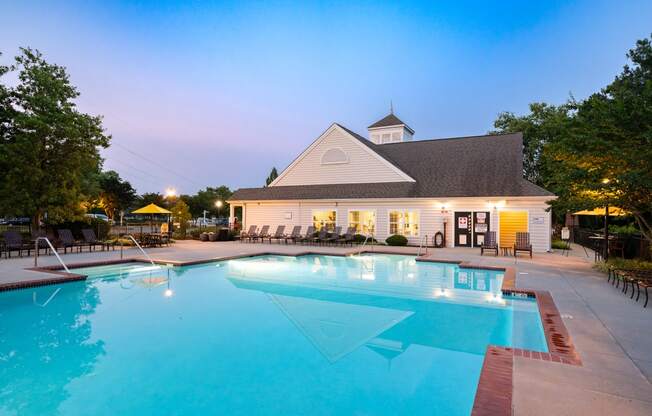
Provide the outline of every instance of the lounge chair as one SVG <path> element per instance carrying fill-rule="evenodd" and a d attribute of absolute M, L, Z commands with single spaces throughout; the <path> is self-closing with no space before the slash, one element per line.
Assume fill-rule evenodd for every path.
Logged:
<path fill-rule="evenodd" d="M 322 243 L 323 242 L 328 238 L 329 234 L 329 232 L 325 229 L 327 228 L 322 228 L 317 235 L 313 237 L 310 241 L 316 244 Z"/>
<path fill-rule="evenodd" d="M 41 249 L 44 250 L 44 254 L 49 254 L 51 249 L 47 242 L 44 240 L 39 240 L 38 243 L 38 249 L 39 253 L 36 254 L 40 254 Z M 42 237 L 47 237 L 47 235 L 45 231 L 41 230 L 34 230 L 36 231 L 32 231 L 32 239 L 34 242 L 37 238 Z"/>
<path fill-rule="evenodd" d="M 57 232 L 59 240 L 59 247 L 62 247 L 64 250 L 64 254 L 66 254 L 68 248 L 71 248 L 71 253 L 76 246 L 79 252 L 81 252 L 83 247 L 89 244 L 77 242 L 74 237 L 72 233 L 69 229 L 59 229 Z"/>
<path fill-rule="evenodd" d="M 292 231 L 291 234 L 285 236 L 284 240 L 286 244 L 287 244 L 289 240 L 296 244 L 297 240 L 301 239 L 302 238 L 301 233 L 301 226 L 294 226 Z"/>
<path fill-rule="evenodd" d="M 270 235 L 266 238 L 268 239 L 270 244 L 271 244 L 272 240 L 278 240 L 280 245 L 280 241 L 285 238 L 285 225 L 279 225 L 273 235 Z"/>
<path fill-rule="evenodd" d="M 349 228 L 348 226 L 346 233 L 337 240 L 336 242 L 345 245 L 350 243 L 352 245 L 355 240 L 356 228 L 355 226 L 350 226 Z"/>
<path fill-rule="evenodd" d="M 327 244 L 330 243 L 336 243 L 341 237 L 341 231 L 342 227 L 338 226 L 334 228 L 334 232 L 330 234 L 331 235 L 324 240 L 323 239 L 323 243 Z"/>
<path fill-rule="evenodd" d="M 89 247 L 89 251 L 93 250 L 97 246 L 101 247 L 103 251 L 109 247 L 109 244 L 106 243 L 97 239 L 95 232 L 91 229 L 83 229 L 82 234 L 84 241 Z"/>
<path fill-rule="evenodd" d="M 11 257 L 11 251 L 17 251 L 21 258 L 23 251 L 27 251 L 27 255 L 29 256 L 33 247 L 32 245 L 23 241 L 21 234 L 15 231 L 7 231 L 3 233 L 4 239 L 4 245 L 3 249 L 5 252 L 5 258 Z"/>
<path fill-rule="evenodd" d="M 315 236 L 316 228 L 313 226 L 309 226 L 305 235 L 299 241 L 303 243 L 307 242 L 311 242 L 312 240 Z"/>
<path fill-rule="evenodd" d="M 521 251 L 524 252 L 528 252 L 532 259 L 532 246 L 530 243 L 530 236 L 528 232 L 516 232 L 516 240 L 514 246 L 514 256 L 517 257 L 517 252 Z"/>
<path fill-rule="evenodd" d="M 256 234 L 257 225 L 250 225 L 249 230 L 245 232 L 244 230 L 241 232 L 240 237 L 240 242 L 251 239 L 251 235 L 252 236 Z"/>
<path fill-rule="evenodd" d="M 482 244 L 481 245 L 481 256 L 482 256 L 485 250 L 490 251 L 494 251 L 496 256 L 498 256 L 498 245 L 496 241 L 496 232 L 494 231 L 490 231 L 485 234 L 485 238 Z"/>
<path fill-rule="evenodd" d="M 263 227 L 262 225 L 260 232 L 254 234 L 249 236 L 249 240 L 253 242 L 259 239 L 260 239 L 262 244 L 264 239 L 269 237 L 269 230 L 270 226 L 268 225 L 264 225 Z"/>

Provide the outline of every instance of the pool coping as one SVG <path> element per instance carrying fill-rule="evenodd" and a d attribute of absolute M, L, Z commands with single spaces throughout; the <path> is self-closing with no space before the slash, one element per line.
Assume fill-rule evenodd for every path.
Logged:
<path fill-rule="evenodd" d="M 488 345 L 475 396 L 471 416 L 508 416 L 513 414 L 513 362 L 515 356 L 564 364 L 581 366 L 582 362 L 552 297 L 549 291 L 516 288 L 516 269 L 511 266 L 486 266 L 458 260 L 425 258 L 425 255 L 417 256 L 416 261 L 424 262 L 456 264 L 464 269 L 478 269 L 502 271 L 504 275 L 501 290 L 503 295 L 530 298 L 536 300 L 548 349 L 547 353 L 516 348 Z M 308 250 L 293 254 L 271 251 L 185 261 L 158 259 L 151 259 L 155 264 L 178 266 L 185 266 L 269 255 L 296 257 L 311 255 L 322 255 L 346 257 L 358 254 L 383 254 L 402 255 L 406 254 L 374 249 L 340 253 L 329 253 L 317 250 Z M 37 271 L 55 274 L 58 277 L 0 284 L 0 292 L 26 288 L 85 280 L 87 276 L 79 274 L 63 272 L 61 265 L 28 268 L 27 270 Z M 136 262 L 149 263 L 149 261 L 138 257 L 69 264 L 68 268 L 77 268 Z"/>

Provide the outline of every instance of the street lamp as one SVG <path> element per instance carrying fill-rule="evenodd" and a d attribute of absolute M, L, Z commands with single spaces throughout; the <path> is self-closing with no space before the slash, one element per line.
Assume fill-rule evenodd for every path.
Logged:
<path fill-rule="evenodd" d="M 177 193 L 176 189 L 172 187 L 168 187 L 165 191 L 165 197 L 168 198 L 175 198 L 177 194 Z"/>
<path fill-rule="evenodd" d="M 217 209 L 217 214 L 219 220 L 220 214 L 220 210 L 223 205 L 223 201 L 221 200 L 217 200 L 215 203 L 215 205 Z"/>

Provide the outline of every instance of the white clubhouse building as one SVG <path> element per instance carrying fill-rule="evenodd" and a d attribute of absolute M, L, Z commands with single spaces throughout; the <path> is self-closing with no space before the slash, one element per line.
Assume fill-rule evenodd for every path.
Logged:
<path fill-rule="evenodd" d="M 380 241 L 393 234 L 401 234 L 407 237 L 410 244 L 417 245 L 426 238 L 431 246 L 436 235 L 449 247 L 459 246 L 474 247 L 481 243 L 487 230 L 496 231 L 499 246 L 513 246 L 516 231 L 529 231 L 534 251 L 548 251 L 551 244 L 551 215 L 545 202 L 555 198 L 553 194 L 523 178 L 521 133 L 427 140 L 413 140 L 414 131 L 392 113 L 368 127 L 369 140 L 338 124 L 333 124 L 289 165 L 268 187 L 238 189 L 230 199 L 231 218 L 236 207 L 242 207 L 242 227 L 270 225 L 272 233 L 278 225 L 286 225 L 286 233 L 296 225 L 302 225 L 302 234 L 311 226 L 332 228 L 355 226 L 360 234 L 372 234 Z"/>

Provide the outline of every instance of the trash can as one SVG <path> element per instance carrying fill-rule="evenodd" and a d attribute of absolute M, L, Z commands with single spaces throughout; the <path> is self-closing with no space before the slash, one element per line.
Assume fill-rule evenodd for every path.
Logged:
<path fill-rule="evenodd" d="M 217 239 L 219 241 L 228 241 L 229 239 L 229 229 L 227 228 L 221 228 L 220 230 L 219 228 Z"/>

